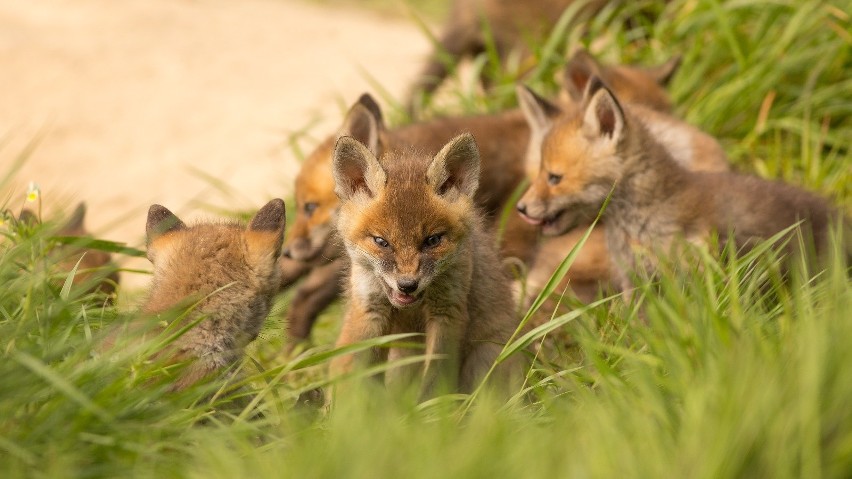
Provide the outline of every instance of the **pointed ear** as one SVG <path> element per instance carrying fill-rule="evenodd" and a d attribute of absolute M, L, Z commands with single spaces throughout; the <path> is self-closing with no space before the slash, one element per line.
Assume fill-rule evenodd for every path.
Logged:
<path fill-rule="evenodd" d="M 338 133 L 338 138 L 348 136 L 356 139 L 364 145 L 377 157 L 381 155 L 380 134 L 384 130 L 384 126 L 381 111 L 378 105 L 370 95 L 364 94 L 359 99 L 348 111 L 343 124 Z"/>
<path fill-rule="evenodd" d="M 149 247 L 153 241 L 168 233 L 186 229 L 186 225 L 168 209 L 160 205 L 154 204 L 149 209 L 146 227 L 146 231 L 147 243 Z"/>
<path fill-rule="evenodd" d="M 543 132 L 550 128 L 553 121 L 552 119 L 561 113 L 561 109 L 556 105 L 543 98 L 524 85 L 520 84 L 516 86 L 516 92 L 519 104 L 529 125 L 534 132 Z"/>
<path fill-rule="evenodd" d="M 250 221 L 245 234 L 247 247 L 250 254 L 257 256 L 263 256 L 270 255 L 276 259 L 280 256 L 286 221 L 285 204 L 283 200 L 277 198 L 270 201 L 259 210 Z"/>
<path fill-rule="evenodd" d="M 148 259 L 153 263 L 157 255 L 156 251 L 158 247 L 155 242 L 167 234 L 173 232 L 186 229 L 186 225 L 170 211 L 166 208 L 160 205 L 154 204 L 149 209 L 146 227 L 146 254 Z"/>
<path fill-rule="evenodd" d="M 84 230 L 84 224 L 86 212 L 86 205 L 84 202 L 80 202 L 75 208 L 75 209 L 64 226 L 60 229 L 60 233 L 64 233 L 77 232 L 82 233 Z"/>
<path fill-rule="evenodd" d="M 584 107 L 583 126 L 587 133 L 595 137 L 601 137 L 616 144 L 623 137 L 625 126 L 624 114 L 621 106 L 616 98 L 598 77 L 592 77 L 586 90 L 583 103 Z"/>
<path fill-rule="evenodd" d="M 32 226 L 38 225 L 40 222 L 36 214 L 31 211 L 32 210 L 27 209 L 23 209 L 19 215 L 17 219 L 18 222 Z"/>
<path fill-rule="evenodd" d="M 664 87 L 668 86 L 672 78 L 676 73 L 681 65 L 682 59 L 681 55 L 676 55 L 664 63 L 655 67 L 648 68 L 647 72 L 655 81 L 655 82 Z"/>
<path fill-rule="evenodd" d="M 383 119 L 383 115 L 380 107 L 374 98 L 368 93 L 363 93 L 359 98 L 357 103 L 362 105 L 369 110 L 374 117 L 379 127 L 380 131 L 384 129 L 385 127 Z"/>
<path fill-rule="evenodd" d="M 469 197 L 473 197 L 478 187 L 480 170 L 480 158 L 479 151 L 474 138 L 470 133 L 465 133 L 456 137 L 446 144 L 442 149 L 432 160 L 426 172 L 427 182 L 439 195 L 451 198 L 460 193 Z"/>
<path fill-rule="evenodd" d="M 384 188 L 386 181 L 386 174 L 383 168 L 372 152 L 358 140 L 348 136 L 343 136 L 337 140 L 333 155 L 333 173 L 335 181 L 335 192 L 340 199 L 345 201 L 351 199 L 354 195 L 363 193 L 371 197 L 378 195 Z"/>
<path fill-rule="evenodd" d="M 583 94 L 592 76 L 600 76 L 601 66 L 597 61 L 589 52 L 584 49 L 579 49 L 566 64 L 563 73 L 563 81 L 565 88 L 571 99 L 579 103 L 583 99 Z"/>

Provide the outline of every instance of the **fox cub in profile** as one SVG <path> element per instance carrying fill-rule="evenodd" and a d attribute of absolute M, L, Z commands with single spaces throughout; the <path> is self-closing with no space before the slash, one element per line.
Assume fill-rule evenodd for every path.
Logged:
<path fill-rule="evenodd" d="M 146 229 L 147 241 L 147 256 L 154 266 L 152 287 L 141 311 L 151 314 L 161 313 L 189 300 L 199 301 L 192 314 L 181 320 L 188 323 L 200 321 L 158 355 L 172 362 L 191 361 L 172 387 L 175 391 L 185 388 L 238 360 L 245 346 L 256 338 L 269 312 L 272 300 L 280 285 L 278 261 L 285 227 L 285 209 L 283 200 L 276 199 L 269 202 L 256 213 L 247 227 L 231 224 L 206 223 L 188 226 L 167 209 L 159 205 L 152 205 L 149 210 Z"/>
<path fill-rule="evenodd" d="M 715 232 L 724 243 L 729 233 L 738 248 L 748 247 L 757 241 L 766 239 L 801 221 L 803 230 L 813 234 L 814 243 L 818 249 L 826 244 L 829 223 L 840 216 L 824 199 L 792 186 L 745 175 L 726 172 L 691 171 L 675 160 L 629 105 L 622 105 L 613 93 L 595 76 L 585 91 L 582 105 L 573 118 L 563 119 L 558 134 L 544 135 L 542 152 L 542 167 L 538 176 L 519 203 L 520 212 L 533 220 L 546 223 L 545 233 L 561 234 L 595 217 L 612 190 L 611 200 L 605 212 L 607 246 L 616 272 L 617 285 L 623 290 L 631 288 L 627 273 L 640 265 L 653 272 L 655 262 L 653 254 L 667 252 L 677 238 L 700 244 L 706 243 Z M 639 264 L 635 253 L 645 254 Z"/>
<path fill-rule="evenodd" d="M 451 390 L 470 392 L 481 382 L 518 324 L 508 276 L 504 272 L 491 238 L 484 230 L 474 199 L 479 180 L 480 157 L 473 135 L 463 134 L 451 140 L 432 158 L 413 150 L 385 149 L 380 162 L 366 146 L 351 137 L 340 137 L 334 151 L 333 170 L 337 194 L 341 200 L 338 228 L 351 262 L 348 297 L 349 303 L 337 347 L 392 333 L 424 333 L 426 359 L 422 371 L 421 396 L 431 396 L 437 391 Z M 512 357 L 497 367 L 495 380 L 505 386 L 520 375 L 518 358 Z M 364 355 L 367 362 L 397 358 L 413 353 L 410 349 L 392 348 L 388 351 L 376 349 Z M 352 369 L 355 358 L 351 354 L 332 361 L 332 371 L 339 373 Z M 386 382 L 393 385 L 411 371 L 396 370 L 386 374 Z"/>

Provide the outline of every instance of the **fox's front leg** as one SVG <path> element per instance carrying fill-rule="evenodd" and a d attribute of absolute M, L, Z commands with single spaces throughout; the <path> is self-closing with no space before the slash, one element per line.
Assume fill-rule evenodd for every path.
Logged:
<path fill-rule="evenodd" d="M 289 336 L 290 340 L 286 346 L 289 350 L 297 343 L 308 339 L 314 324 L 319 314 L 341 294 L 342 290 L 341 277 L 344 273 L 345 263 L 341 258 L 330 263 L 314 268 L 297 291 L 291 304 L 288 316 Z"/>
<path fill-rule="evenodd" d="M 301 261 L 297 261 L 283 256 L 279 260 L 278 265 L 281 272 L 281 276 L 280 289 L 283 290 L 291 286 L 306 274 L 310 272 L 313 267 L 309 264 Z"/>
<path fill-rule="evenodd" d="M 451 314 L 432 314 L 427 318 L 425 331 L 426 353 L 420 397 L 424 399 L 434 397 L 436 393 L 444 389 L 455 391 L 458 386 L 459 373 L 461 356 L 461 343 L 467 321 L 467 311 L 455 311 Z"/>
<path fill-rule="evenodd" d="M 341 331 L 337 341 L 335 347 L 340 348 L 360 342 L 379 337 L 386 333 L 387 325 L 386 316 L 355 306 L 350 305 L 350 309 L 345 316 Z M 372 348 L 356 353 L 350 353 L 335 357 L 330 363 L 330 371 L 334 377 L 352 371 L 356 363 L 373 364 L 381 360 L 379 348 Z"/>

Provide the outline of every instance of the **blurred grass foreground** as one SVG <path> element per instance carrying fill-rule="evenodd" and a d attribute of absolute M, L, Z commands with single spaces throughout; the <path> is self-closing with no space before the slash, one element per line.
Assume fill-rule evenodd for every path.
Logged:
<path fill-rule="evenodd" d="M 508 402 L 485 397 L 442 396 L 425 403 L 392 395 L 368 381 L 356 381 L 330 414 L 325 413 L 318 390 L 345 379 L 325 377 L 340 309 L 325 316 L 317 334 L 328 341 L 291 358 L 281 354 L 280 315 L 289 298 L 283 297 L 239 368 L 217 380 L 175 394 L 166 390 L 175 368 L 149 359 L 167 340 L 102 354 L 97 345 L 113 325 L 139 318 L 132 308 L 116 309 L 103 294 L 70 287 L 74 271 L 59 274 L 50 258 L 63 217 L 39 223 L 16 221 L 21 206 L 4 196 L 0 244 L 0 473 L 1 477 L 431 477 L 829 477 L 852 478 L 852 282 L 842 247 L 822 271 L 806 270 L 782 279 L 771 254 L 716 258 L 696 250 L 695 266 L 665 265 L 660 279 L 642 287 L 634 304 L 612 297 L 558 316 L 523 342 L 543 345 L 550 334 L 571 338 L 563 346 L 540 349 L 522 389 Z M 555 39 L 563 44 L 588 46 L 605 61 L 652 64 L 682 54 L 683 64 L 671 87 L 679 115 L 720 138 L 739 169 L 789 181 L 823 194 L 850 212 L 852 124 L 852 1 L 673 0 L 630 2 L 607 8 L 590 22 L 586 36 L 572 31 Z M 512 105 L 513 76 L 507 72 L 487 95 L 474 89 L 449 92 L 460 110 L 487 110 Z M 549 66 L 527 81 L 547 92 L 560 61 L 549 48 L 537 48 L 538 61 Z M 641 8 L 656 13 L 626 26 L 623 20 Z M 106 242 L 91 247 L 132 254 Z"/>

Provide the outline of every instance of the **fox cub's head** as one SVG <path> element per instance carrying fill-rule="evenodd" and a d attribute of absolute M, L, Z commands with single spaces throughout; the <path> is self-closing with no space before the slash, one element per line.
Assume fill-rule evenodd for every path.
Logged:
<path fill-rule="evenodd" d="M 278 265 L 285 224 L 284 202 L 278 198 L 269 202 L 255 214 L 247 227 L 231 224 L 208 223 L 188 226 L 162 205 L 152 205 L 149 210 L 146 229 L 147 241 L 147 255 L 154 267 L 152 292 L 145 309 L 152 312 L 164 310 L 189 297 L 196 295 L 203 297 L 223 287 L 222 292 L 215 293 L 208 301 L 223 304 L 216 296 L 232 298 L 235 310 L 223 312 L 234 316 L 245 315 L 263 307 L 264 301 L 268 302 L 280 283 Z"/>
<path fill-rule="evenodd" d="M 333 168 L 337 194 L 342 202 L 338 227 L 356 271 L 372 272 L 376 279 L 356 279 L 356 287 L 369 293 L 382 291 L 396 308 L 416 304 L 426 293 L 433 279 L 453 268 L 458 256 L 466 254 L 466 241 L 476 220 L 473 198 L 478 186 L 480 162 L 479 154 L 474 138 L 469 134 L 462 134 L 449 142 L 433 158 L 410 151 L 387 151 L 381 161 L 362 143 L 350 137 L 341 137 L 335 146 Z"/>
<path fill-rule="evenodd" d="M 614 184 L 620 180 L 625 159 L 624 145 L 628 138 L 624 113 L 618 101 L 597 77 L 593 77 L 587 87 L 580 108 L 575 111 L 565 111 L 541 98 L 525 87 L 518 88 L 519 100 L 523 105 L 532 129 L 541 132 L 541 167 L 529 188 L 517 204 L 517 208 L 522 217 L 531 223 L 542 226 L 543 233 L 549 235 L 563 234 L 578 225 L 590 221 L 595 217 Z"/>
<path fill-rule="evenodd" d="M 330 251 L 339 202 L 334 190 L 334 178 L 332 174 L 332 157 L 335 141 L 338 137 L 347 136 L 355 138 L 368 147 L 377 156 L 381 154 L 381 146 L 380 135 L 385 131 L 380 107 L 369 94 L 363 94 L 348 112 L 343 123 L 336 136 L 331 137 L 322 143 L 305 160 L 295 182 L 296 218 L 289 231 L 288 241 L 284 248 L 284 255 L 298 261 L 311 261 L 322 255 L 329 256 L 334 254 Z"/>

